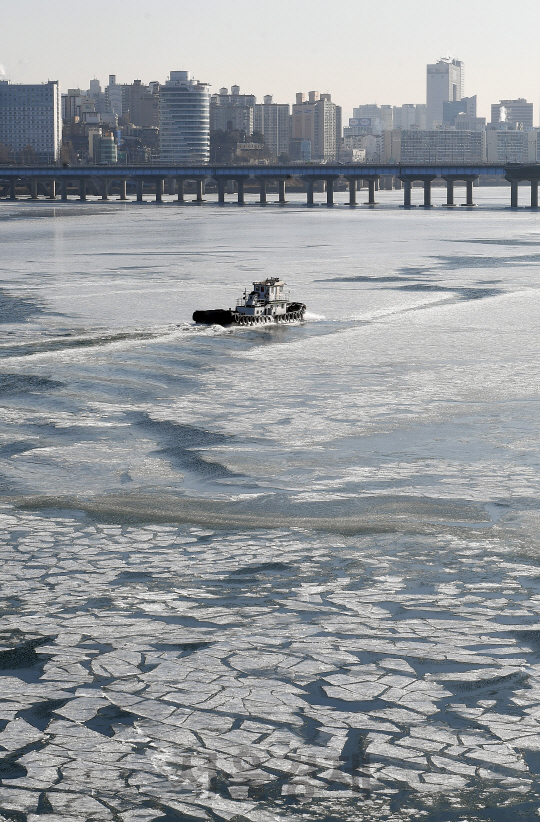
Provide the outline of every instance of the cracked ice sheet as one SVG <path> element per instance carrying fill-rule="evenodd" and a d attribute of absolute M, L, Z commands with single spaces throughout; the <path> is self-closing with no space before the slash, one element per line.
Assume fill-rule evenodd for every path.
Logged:
<path fill-rule="evenodd" d="M 537 711 L 540 717 L 540 670 L 535 657 L 535 634 L 540 624 L 540 600 L 529 580 L 537 567 L 517 556 L 510 563 L 502 542 L 479 535 L 474 548 L 460 535 L 397 541 L 395 537 L 331 539 L 305 532 L 283 531 L 270 535 L 222 534 L 175 526 L 103 526 L 66 517 L 54 519 L 13 511 L 3 517 L 0 553 L 6 574 L 2 597 L 18 597 L 4 613 L 0 650 L 13 655 L 13 667 L 0 669 L 5 712 L 0 746 L 20 764 L 20 773 L 2 779 L 0 809 L 36 814 L 32 803 L 44 791 L 55 816 L 79 818 L 81 814 L 149 821 L 178 801 L 195 816 L 295 817 L 287 796 L 312 797 L 313 813 L 340 808 L 353 797 L 367 819 L 382 815 L 389 790 L 397 798 L 405 785 L 414 792 L 394 800 L 396 819 L 405 819 L 413 807 L 421 810 L 440 789 L 459 806 L 467 787 L 487 797 L 495 784 L 511 803 L 518 794 L 538 801 L 535 762 L 527 753 L 538 751 Z M 462 720 L 483 728 L 483 734 L 467 732 Z M 474 558 L 489 550 L 490 568 Z M 18 652 L 27 667 L 16 668 Z M 346 562 L 348 574 L 335 573 Z"/>

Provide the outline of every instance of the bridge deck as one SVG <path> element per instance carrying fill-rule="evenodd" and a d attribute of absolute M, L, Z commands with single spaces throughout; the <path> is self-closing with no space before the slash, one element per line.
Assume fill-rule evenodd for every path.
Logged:
<path fill-rule="evenodd" d="M 502 176 L 507 175 L 521 179 L 540 179 L 540 165 L 514 165 L 506 166 L 495 164 L 467 165 L 414 165 L 380 164 L 376 165 L 342 164 L 315 165 L 311 164 L 270 166 L 208 164 L 208 165 L 179 166 L 161 165 L 129 166 L 114 165 L 108 166 L 6 166 L 0 167 L 0 180 L 37 178 L 56 179 L 90 178 L 95 177 L 115 179 L 121 178 L 148 179 L 173 177 L 194 180 L 204 178 L 224 179 L 259 178 L 275 179 L 292 177 L 317 180 L 340 177 L 363 178 L 386 176 L 402 176 L 419 179 L 430 176 L 462 178 L 484 176 Z"/>

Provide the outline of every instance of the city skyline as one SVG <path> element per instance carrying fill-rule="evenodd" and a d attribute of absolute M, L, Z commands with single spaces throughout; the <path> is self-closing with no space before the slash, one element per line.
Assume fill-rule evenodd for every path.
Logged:
<path fill-rule="evenodd" d="M 202 82 L 209 83 L 211 92 L 236 84 L 259 100 L 271 93 L 275 102 L 292 104 L 299 89 L 319 89 L 342 107 L 345 121 L 359 104 L 373 103 L 397 105 L 426 102 L 426 66 L 449 54 L 464 62 L 466 69 L 465 95 L 478 95 L 478 115 L 489 118 L 490 106 L 498 100 L 523 97 L 534 103 L 536 126 L 540 88 L 540 69 L 534 34 L 540 15 L 537 5 L 528 0 L 521 3 L 519 19 L 511 17 L 503 25 L 486 0 L 455 0 L 452 19 L 442 18 L 443 3 L 415 0 L 406 6 L 395 0 L 386 0 L 375 9 L 367 4 L 341 0 L 332 6 L 332 15 L 320 0 L 297 0 L 292 8 L 282 0 L 273 2 L 271 16 L 261 3 L 232 0 L 227 5 L 205 0 L 194 6 L 183 1 L 157 0 L 151 5 L 141 0 L 115 0 L 114 4 L 96 0 L 90 13 L 83 3 L 51 0 L 45 5 L 34 0 L 3 0 L 3 34 L 0 38 L 0 76 L 15 83 L 35 83 L 58 79 L 63 91 L 73 87 L 87 88 L 94 76 L 104 84 L 109 74 L 116 74 L 120 83 L 166 81 L 171 70 L 188 70 Z M 57 49 L 43 33 L 54 32 Z M 11 36 L 24 26 L 24 39 Z"/>

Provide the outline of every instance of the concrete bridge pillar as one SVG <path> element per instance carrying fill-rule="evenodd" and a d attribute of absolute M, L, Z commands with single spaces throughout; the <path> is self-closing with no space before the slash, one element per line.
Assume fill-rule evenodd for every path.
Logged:
<path fill-rule="evenodd" d="M 424 197 L 423 208 L 429 208 L 432 206 L 431 199 L 431 179 L 424 179 L 423 183 L 424 193 Z"/>
<path fill-rule="evenodd" d="M 538 186 L 539 180 L 534 178 L 531 182 L 531 208 L 538 208 Z"/>
<path fill-rule="evenodd" d="M 267 196 L 266 179 L 260 177 L 259 182 L 259 200 L 260 204 L 267 204 Z"/>
<path fill-rule="evenodd" d="M 161 203 L 163 194 L 164 180 L 163 178 L 156 178 L 155 187 L 155 203 Z"/>
<path fill-rule="evenodd" d="M 101 180 L 101 197 L 102 201 L 104 201 L 108 200 L 108 180 L 105 178 Z"/>
<path fill-rule="evenodd" d="M 10 181 L 10 198 L 11 200 L 15 200 L 17 199 L 16 192 L 16 182 L 17 182 L 15 178 L 11 178 Z"/>
<path fill-rule="evenodd" d="M 306 191 L 307 195 L 306 204 L 313 207 L 314 201 L 314 184 L 313 180 L 306 180 Z"/>
<path fill-rule="evenodd" d="M 119 183 L 120 191 L 119 199 L 124 201 L 127 200 L 127 182 L 126 178 L 122 178 Z"/>
<path fill-rule="evenodd" d="M 38 184 L 36 179 L 32 179 L 30 183 L 30 187 L 31 199 L 38 199 Z"/>
<path fill-rule="evenodd" d="M 170 196 L 174 196 L 176 192 L 176 182 L 174 177 L 169 177 L 167 180 L 167 192 Z"/>
<path fill-rule="evenodd" d="M 221 203 L 225 203 L 225 195 L 226 181 L 221 179 L 217 179 L 218 195 L 218 202 Z"/>
<path fill-rule="evenodd" d="M 368 179 L 368 200 L 366 204 L 371 205 L 375 205 L 376 203 L 375 199 L 376 181 L 375 179 Z"/>
<path fill-rule="evenodd" d="M 56 199 L 56 181 L 57 180 L 53 179 L 49 181 L 49 199 L 54 200 Z"/>
<path fill-rule="evenodd" d="M 136 184 L 136 198 L 137 202 L 143 202 L 143 182 L 145 182 L 141 179 L 137 179 Z"/>
<path fill-rule="evenodd" d="M 518 180 L 513 179 L 509 182 L 511 182 L 511 208 L 518 208 L 518 184 L 519 186 Z"/>
<path fill-rule="evenodd" d="M 411 195 L 412 181 L 408 179 L 404 179 L 406 180 L 402 180 L 403 184 L 404 196 L 404 208 L 411 208 Z"/>
<path fill-rule="evenodd" d="M 466 201 L 465 206 L 470 206 L 468 207 L 474 206 L 473 195 L 473 180 L 469 178 L 466 182 Z"/>
<path fill-rule="evenodd" d="M 356 205 L 356 187 L 357 183 L 356 178 L 348 178 L 349 188 L 349 205 L 352 206 Z"/>
<path fill-rule="evenodd" d="M 184 202 L 184 179 L 182 178 L 176 178 L 177 192 L 177 202 L 182 203 Z"/>
<path fill-rule="evenodd" d="M 329 206 L 334 204 L 334 196 L 333 198 L 334 190 L 333 188 L 334 184 L 334 178 L 326 178 L 326 201 Z"/>
<path fill-rule="evenodd" d="M 244 179 L 240 177 L 237 181 L 237 200 L 239 205 L 243 205 L 245 201 L 244 196 Z"/>
<path fill-rule="evenodd" d="M 278 202 L 283 205 L 286 201 L 285 197 L 286 191 L 286 187 L 285 180 L 281 178 L 278 182 L 278 187 L 279 193 Z"/>
<path fill-rule="evenodd" d="M 61 200 L 63 201 L 67 201 L 68 197 L 67 196 L 67 181 L 64 177 L 61 180 Z"/>
<path fill-rule="evenodd" d="M 87 182 L 85 178 L 79 178 L 79 197 L 80 201 L 86 201 L 87 197 Z M 37 182 L 36 187 L 37 189 Z"/>
<path fill-rule="evenodd" d="M 204 179 L 197 179 L 196 184 L 196 200 L 195 202 L 199 203 L 203 203 L 204 191 Z"/>
<path fill-rule="evenodd" d="M 446 178 L 447 195 L 446 206 L 451 207 L 455 205 L 454 200 L 454 180 Z"/>

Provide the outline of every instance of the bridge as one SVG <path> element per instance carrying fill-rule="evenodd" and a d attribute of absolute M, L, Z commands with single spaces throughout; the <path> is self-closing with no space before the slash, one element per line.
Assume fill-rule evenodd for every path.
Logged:
<path fill-rule="evenodd" d="M 278 183 L 278 203 L 286 203 L 286 184 L 290 179 L 301 180 L 305 185 L 307 205 L 314 205 L 314 186 L 319 180 L 326 183 L 326 203 L 333 206 L 335 182 L 340 179 L 347 181 L 349 194 L 349 205 L 356 206 L 358 182 L 367 183 L 368 197 L 366 205 L 376 206 L 375 193 L 382 178 L 399 180 L 404 193 L 403 205 L 407 208 L 412 206 L 411 189 L 414 182 L 423 183 L 423 207 L 431 208 L 431 184 L 438 177 L 446 182 L 446 207 L 454 206 L 454 182 L 466 182 L 465 206 L 473 206 L 473 183 L 484 176 L 501 176 L 510 182 L 510 206 L 517 209 L 519 184 L 525 182 L 530 183 L 530 207 L 538 208 L 538 187 L 540 179 L 540 164 L 506 164 L 453 165 L 335 164 L 256 165 L 230 165 L 208 164 L 195 165 L 93 166 L 0 166 L 0 196 L 3 191 L 8 200 L 15 200 L 24 193 L 35 201 L 45 189 L 47 199 L 56 200 L 59 186 L 62 201 L 68 199 L 68 188 L 75 188 L 80 201 L 86 201 L 89 184 L 103 201 L 108 199 L 111 183 L 117 183 L 120 193 L 119 200 L 127 200 L 127 182 L 135 183 L 137 203 L 143 201 L 144 186 L 151 186 L 157 203 L 162 202 L 165 181 L 168 181 L 168 192 L 177 196 L 177 202 L 184 202 L 184 184 L 192 181 L 196 187 L 196 202 L 203 203 L 205 182 L 212 180 L 217 184 L 218 202 L 225 203 L 227 181 L 236 182 L 238 203 L 243 205 L 245 184 L 249 180 L 256 182 L 259 189 L 259 203 L 267 203 L 267 186 L 269 182 Z"/>

